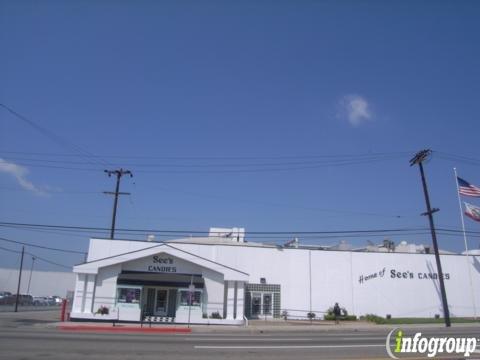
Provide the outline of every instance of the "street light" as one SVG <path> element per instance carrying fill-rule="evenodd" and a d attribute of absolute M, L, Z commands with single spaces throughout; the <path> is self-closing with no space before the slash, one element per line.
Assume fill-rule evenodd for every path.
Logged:
<path fill-rule="evenodd" d="M 30 272 L 28 284 L 27 288 L 27 292 L 25 292 L 29 295 L 30 295 L 30 291 L 29 293 L 31 281 L 32 275 L 34 264 L 34 263 L 36 259 L 33 255 L 32 257 L 32 262 Z"/>

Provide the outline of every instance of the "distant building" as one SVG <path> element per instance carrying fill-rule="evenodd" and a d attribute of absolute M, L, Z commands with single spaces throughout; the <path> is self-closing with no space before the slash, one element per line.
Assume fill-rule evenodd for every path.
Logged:
<path fill-rule="evenodd" d="M 34 270 L 30 278 L 30 269 L 23 268 L 20 292 L 22 294 L 27 294 L 29 278 L 30 280 L 30 287 L 28 291 L 29 295 L 38 296 L 55 296 L 66 297 L 68 293 L 73 291 L 75 287 L 75 275 L 71 272 L 65 272 L 43 271 Z M 7 291 L 13 294 L 17 293 L 18 277 L 18 270 L 9 268 L 0 268 L 0 291 Z"/>

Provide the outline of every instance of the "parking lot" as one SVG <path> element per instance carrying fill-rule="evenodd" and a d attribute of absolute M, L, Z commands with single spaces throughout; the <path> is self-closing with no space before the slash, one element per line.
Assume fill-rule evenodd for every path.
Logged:
<path fill-rule="evenodd" d="M 30 295 L 20 294 L 18 300 L 18 304 L 17 311 L 37 311 L 52 310 L 59 309 L 63 299 L 57 296 L 34 296 Z M 15 304 L 17 300 L 17 296 L 8 292 L 0 292 L 0 312 L 13 312 L 15 309 Z"/>

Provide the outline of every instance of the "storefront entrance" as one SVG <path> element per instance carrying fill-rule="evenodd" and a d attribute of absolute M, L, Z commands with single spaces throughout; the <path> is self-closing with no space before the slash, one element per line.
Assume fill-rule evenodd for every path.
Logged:
<path fill-rule="evenodd" d="M 251 313 L 252 317 L 273 317 L 273 294 L 269 292 L 252 292 L 251 309 Z"/>
<path fill-rule="evenodd" d="M 174 319 L 178 316 L 177 311 L 181 305 L 179 297 L 182 289 L 188 288 L 191 283 L 197 289 L 203 289 L 204 285 L 204 280 L 201 275 L 173 274 L 141 273 L 143 272 L 122 272 L 118 277 L 117 282 L 117 286 L 127 289 L 130 288 L 141 289 L 137 290 L 139 298 L 137 302 L 143 318 L 148 317 L 153 317 Z"/>
<path fill-rule="evenodd" d="M 154 287 L 145 287 L 146 293 L 146 302 L 145 306 L 147 314 L 155 316 L 169 316 L 169 295 L 170 291 L 175 291 L 175 289 L 160 288 Z M 174 304 L 170 304 L 172 308 L 176 308 Z"/>
<path fill-rule="evenodd" d="M 157 316 L 166 316 L 167 314 L 168 294 L 168 290 L 166 289 L 157 289 L 156 292 L 155 310 L 154 313 Z"/>
<path fill-rule="evenodd" d="M 144 297 L 142 308 L 145 316 L 171 317 L 175 317 L 175 312 L 177 305 L 177 289 L 175 288 L 158 287 L 154 287 L 146 286 L 143 291 Z"/>
<path fill-rule="evenodd" d="M 253 319 L 264 318 L 276 318 L 280 317 L 280 289 L 280 284 L 247 284 L 245 290 L 246 294 L 245 311 L 246 316 Z"/>

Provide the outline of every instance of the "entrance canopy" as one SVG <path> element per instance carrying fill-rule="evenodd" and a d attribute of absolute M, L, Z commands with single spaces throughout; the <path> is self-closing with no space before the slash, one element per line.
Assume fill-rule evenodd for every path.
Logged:
<path fill-rule="evenodd" d="M 224 281 L 248 281 L 248 274 L 223 264 L 196 255 L 178 248 L 169 244 L 163 243 L 144 248 L 107 257 L 98 259 L 75 266 L 72 272 L 86 274 L 98 274 L 99 269 L 114 265 L 121 264 L 123 273 L 148 273 L 178 275 L 202 276 L 203 269 L 208 269 L 223 275 Z"/>

